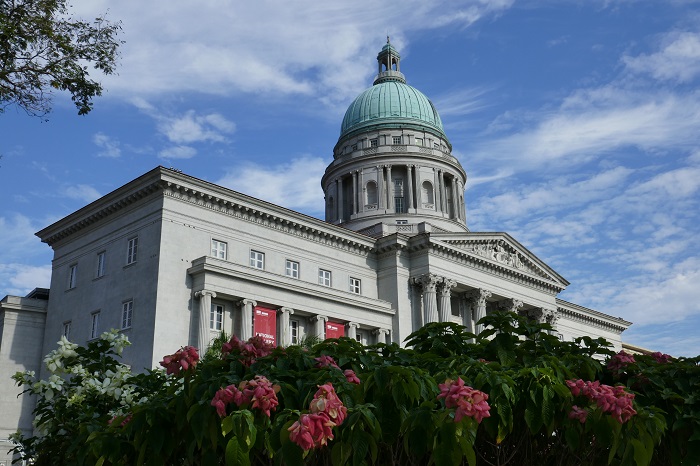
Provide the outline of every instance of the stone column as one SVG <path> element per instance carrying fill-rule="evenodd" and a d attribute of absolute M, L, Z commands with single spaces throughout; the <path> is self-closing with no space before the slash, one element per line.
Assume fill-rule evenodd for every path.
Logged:
<path fill-rule="evenodd" d="M 475 322 L 473 318 L 473 300 L 468 299 L 467 294 L 462 294 L 459 298 L 460 305 L 462 306 L 462 314 L 463 324 L 466 328 L 469 333 L 475 333 Z"/>
<path fill-rule="evenodd" d="M 457 188 L 459 208 L 459 217 L 460 219 L 465 221 L 466 220 L 466 216 L 465 207 L 462 201 L 464 192 L 464 188 L 462 184 L 461 179 L 458 179 L 457 182 L 458 183 Z"/>
<path fill-rule="evenodd" d="M 512 298 L 508 298 L 498 302 L 499 309 L 510 312 L 518 313 L 518 310 L 523 306 L 523 302 L 519 300 Z"/>
<path fill-rule="evenodd" d="M 436 291 L 436 287 L 442 278 L 434 274 L 427 273 L 415 278 L 414 281 L 417 285 L 421 286 L 423 299 L 422 301 L 424 313 L 423 320 L 423 325 L 434 322 L 438 322 L 439 318 L 437 306 Z"/>
<path fill-rule="evenodd" d="M 413 209 L 414 207 L 413 184 L 412 165 L 406 165 L 407 172 L 408 204 L 407 208 L 407 212 L 409 211 L 408 209 Z"/>
<path fill-rule="evenodd" d="M 197 345 L 200 357 L 203 357 L 210 343 L 210 324 L 211 302 L 212 298 L 216 298 L 216 293 L 212 291 L 203 290 L 195 293 L 195 297 L 199 298 L 199 313 L 198 332 Z"/>
<path fill-rule="evenodd" d="M 552 329 L 547 332 L 551 334 L 556 334 L 556 324 L 559 318 L 559 314 L 558 310 L 551 309 L 545 308 L 535 308 L 526 310 L 525 313 L 529 318 L 541 324 L 547 323 L 551 325 Z"/>
<path fill-rule="evenodd" d="M 385 194 L 384 189 L 384 166 L 379 165 L 375 168 L 377 168 L 377 177 L 378 183 L 377 190 L 378 188 L 377 197 L 377 203 L 378 201 L 377 209 L 383 209 L 384 207 Z"/>
<path fill-rule="evenodd" d="M 364 212 L 365 201 L 366 197 L 366 188 L 364 182 L 364 168 L 359 169 L 359 175 L 358 198 L 358 207 L 357 212 Z"/>
<path fill-rule="evenodd" d="M 343 182 L 341 177 L 336 180 L 337 186 L 338 212 L 337 210 L 338 216 L 338 221 L 342 223 L 343 221 L 344 211 L 343 188 Z"/>
<path fill-rule="evenodd" d="M 420 166 L 416 165 L 415 169 L 416 189 L 416 208 L 422 208 L 422 185 L 420 177 Z"/>
<path fill-rule="evenodd" d="M 280 339 L 279 343 L 281 346 L 286 347 L 291 345 L 290 322 L 290 315 L 294 315 L 294 309 L 286 307 L 280 307 Z"/>
<path fill-rule="evenodd" d="M 435 210 L 440 212 L 441 199 L 439 179 L 439 170 L 434 168 L 433 167 L 434 173 L 434 184 L 433 188 L 434 202 Z"/>
<path fill-rule="evenodd" d="M 460 217 L 459 210 L 460 210 L 459 203 L 459 198 L 457 188 L 457 178 L 453 177 L 452 181 L 453 203 L 453 213 L 452 218 L 457 219 L 461 218 Z"/>
<path fill-rule="evenodd" d="M 439 294 L 440 298 L 439 307 L 439 314 L 440 322 L 451 322 L 451 291 L 457 284 L 455 280 L 443 278 L 440 283 L 440 289 Z"/>
<path fill-rule="evenodd" d="M 395 211 L 394 198 L 394 186 L 391 173 L 392 169 L 392 165 L 386 165 L 387 169 L 387 203 L 388 209 L 393 212 Z"/>
<path fill-rule="evenodd" d="M 357 339 L 357 329 L 359 326 L 359 324 L 355 322 L 350 322 L 347 324 L 348 330 L 347 336 L 352 339 L 355 340 Z"/>
<path fill-rule="evenodd" d="M 377 343 L 379 343 L 388 344 L 387 337 L 389 335 L 389 331 L 390 330 L 381 328 L 379 329 L 378 329 L 373 332 L 377 337 Z"/>
<path fill-rule="evenodd" d="M 445 175 L 444 171 L 440 171 L 439 176 L 441 195 L 441 203 L 442 207 L 441 209 L 443 213 L 447 213 L 449 218 L 449 213 L 447 203 L 446 191 L 445 180 Z"/>
<path fill-rule="evenodd" d="M 242 312 L 241 325 L 240 336 L 241 340 L 245 341 L 249 339 L 253 336 L 253 308 L 257 306 L 257 302 L 253 300 L 249 299 L 245 299 L 240 302 L 242 306 Z"/>
<path fill-rule="evenodd" d="M 473 319 L 475 323 L 475 334 L 480 334 L 484 330 L 484 326 L 477 323 L 480 319 L 486 316 L 486 304 L 487 300 L 492 294 L 491 292 L 483 289 L 474 289 L 467 293 L 468 299 L 472 300 L 473 315 Z"/>
<path fill-rule="evenodd" d="M 325 324 L 328 319 L 327 316 L 318 315 L 308 319 L 312 322 L 315 322 L 315 335 L 321 339 L 325 339 Z"/>

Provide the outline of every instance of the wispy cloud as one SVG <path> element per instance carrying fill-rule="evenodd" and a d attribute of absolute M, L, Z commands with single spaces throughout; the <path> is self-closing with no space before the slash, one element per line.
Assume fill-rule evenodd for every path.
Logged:
<path fill-rule="evenodd" d="M 326 160 L 316 157 L 306 156 L 294 159 L 287 163 L 271 167 L 250 164 L 228 170 L 224 176 L 215 182 L 219 184 L 252 196 L 284 206 L 288 208 L 302 211 L 308 214 L 317 216 L 322 214 L 324 210 L 324 197 L 319 182 L 328 164 Z"/>
<path fill-rule="evenodd" d="M 190 110 L 178 117 L 159 117 L 159 130 L 167 137 L 169 141 L 178 144 L 188 144 L 196 142 L 226 142 L 226 135 L 235 132 L 236 124 L 217 113 L 212 113 L 204 115 L 197 115 L 194 110 Z"/>
<path fill-rule="evenodd" d="M 86 202 L 87 203 L 91 202 L 99 198 L 102 195 L 93 187 L 88 185 L 82 184 L 76 184 L 78 185 L 66 186 L 61 190 L 61 194 L 66 197 Z"/>
<path fill-rule="evenodd" d="M 700 33 L 687 31 L 673 31 L 662 36 L 660 48 L 657 52 L 635 56 L 627 55 L 621 58 L 628 70 L 635 73 L 646 73 L 658 80 L 686 83 L 700 76 Z"/>
<path fill-rule="evenodd" d="M 159 152 L 158 157 L 165 159 L 188 159 L 193 157 L 197 154 L 197 150 L 192 147 L 188 146 L 172 146 L 164 149 Z"/>
<path fill-rule="evenodd" d="M 97 154 L 98 157 L 117 158 L 121 156 L 121 152 L 120 145 L 119 141 L 112 138 L 108 136 L 101 132 L 97 132 L 93 137 L 93 143 L 101 149 Z"/>

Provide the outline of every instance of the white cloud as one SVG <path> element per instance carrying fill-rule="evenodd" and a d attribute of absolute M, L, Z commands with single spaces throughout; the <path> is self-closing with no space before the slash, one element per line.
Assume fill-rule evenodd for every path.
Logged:
<path fill-rule="evenodd" d="M 76 12 L 85 17 L 96 16 L 109 9 L 109 16 L 123 21 L 124 29 L 121 65 L 118 76 L 108 76 L 103 80 L 111 95 L 145 95 L 194 91 L 208 94 L 229 95 L 241 92 L 315 95 L 331 104 L 351 98 L 367 84 L 369 76 L 366 58 L 374 53 L 387 30 L 398 47 L 407 45 L 403 33 L 455 25 L 465 27 L 486 16 L 497 15 L 511 7 L 513 0 L 488 1 L 482 0 L 461 0 L 446 4 L 411 0 L 396 2 L 370 0 L 318 2 L 314 0 L 291 2 L 262 1 L 250 2 L 220 1 L 180 2 L 152 1 L 147 9 L 137 2 L 110 2 L 102 0 L 75 4 Z"/>
<path fill-rule="evenodd" d="M 658 80 L 685 83 L 689 82 L 700 75 L 700 33 L 674 31 L 663 36 L 661 43 L 661 49 L 657 52 L 649 54 L 643 54 L 636 56 L 625 56 L 621 59 L 629 71 L 636 73 L 643 73 L 648 74 Z"/>
<path fill-rule="evenodd" d="M 164 149 L 159 152 L 158 156 L 163 159 L 188 159 L 194 157 L 197 153 L 196 149 L 189 146 L 173 146 Z"/>
<path fill-rule="evenodd" d="M 44 252 L 46 248 L 34 234 L 41 228 L 29 218 L 21 214 L 15 214 L 11 216 L 0 217 L 0 231 L 2 231 L 2 238 L 3 244 L 13 246 L 0 248 L 0 262 L 12 262 L 23 258 L 35 256 Z"/>
<path fill-rule="evenodd" d="M 229 134 L 235 132 L 235 124 L 218 113 L 213 113 L 200 116 L 196 114 L 194 110 L 190 110 L 180 117 L 159 117 L 159 130 L 167 137 L 170 142 L 177 144 L 188 144 L 196 142 L 204 142 L 208 141 L 217 142 L 226 142 L 225 134 Z"/>
<path fill-rule="evenodd" d="M 97 132 L 93 137 L 94 144 L 103 149 L 97 153 L 97 157 L 117 158 L 121 156 L 121 152 L 120 145 L 119 141 L 115 140 L 101 132 Z"/>
<path fill-rule="evenodd" d="M 0 283 L 5 284 L 0 290 L 0 299 L 7 295 L 25 296 L 29 292 L 35 288 L 39 287 L 44 288 L 49 288 L 50 284 L 52 270 L 50 265 L 40 266 L 34 266 L 18 263 L 12 263 L 6 264 L 0 263 Z"/>
<path fill-rule="evenodd" d="M 96 189 L 88 185 L 82 184 L 72 186 L 68 186 L 62 189 L 62 194 L 67 197 L 73 199 L 80 200 L 88 203 L 98 199 L 101 195 Z"/>
<path fill-rule="evenodd" d="M 281 205 L 288 208 L 302 211 L 311 215 L 321 215 L 324 210 L 324 196 L 319 182 L 329 162 L 317 157 L 306 156 L 292 160 L 288 163 L 268 168 L 258 165 L 248 165 L 231 169 L 220 179 L 215 181 L 216 183 L 266 201 Z"/>

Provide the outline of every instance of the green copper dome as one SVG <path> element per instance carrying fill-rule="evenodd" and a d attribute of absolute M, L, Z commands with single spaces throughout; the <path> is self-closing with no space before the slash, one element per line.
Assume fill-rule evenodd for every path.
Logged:
<path fill-rule="evenodd" d="M 388 127 L 419 127 L 416 129 L 423 129 L 437 131 L 439 135 L 446 139 L 440 117 L 432 102 L 421 92 L 409 85 L 398 81 L 385 81 L 374 85 L 360 94 L 347 109 L 341 127 L 341 138 L 349 133 L 372 126 L 380 125 Z"/>

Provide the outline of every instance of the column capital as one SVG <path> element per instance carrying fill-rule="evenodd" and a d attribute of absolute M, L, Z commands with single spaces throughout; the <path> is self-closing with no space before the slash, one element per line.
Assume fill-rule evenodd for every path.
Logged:
<path fill-rule="evenodd" d="M 293 313 L 294 315 L 294 309 L 287 307 L 280 307 L 279 310 L 280 312 L 292 315 Z"/>
<path fill-rule="evenodd" d="M 516 312 L 524 305 L 523 301 L 512 298 L 508 298 L 498 302 L 498 308 L 505 311 Z"/>
<path fill-rule="evenodd" d="M 439 281 L 440 287 L 440 294 L 449 296 L 451 292 L 451 291 L 457 284 L 456 280 L 445 278 L 444 277 Z"/>
<path fill-rule="evenodd" d="M 384 328 L 380 328 L 373 330 L 373 334 L 378 336 L 383 335 L 385 336 L 389 334 L 389 330 Z"/>
<path fill-rule="evenodd" d="M 208 295 L 212 298 L 216 298 L 217 294 L 213 291 L 207 290 L 202 290 L 200 291 L 195 292 L 195 297 L 200 298 L 205 296 Z"/>
<path fill-rule="evenodd" d="M 256 301 L 252 299 L 241 299 L 243 300 L 239 301 L 239 304 L 244 305 L 258 306 L 257 305 L 257 301 Z"/>
<path fill-rule="evenodd" d="M 422 287 L 424 291 L 435 292 L 436 286 L 440 283 L 443 278 L 435 274 L 427 273 L 411 279 L 413 284 L 417 285 Z"/>
<path fill-rule="evenodd" d="M 465 295 L 466 299 L 473 300 L 479 302 L 484 302 L 485 304 L 486 299 L 490 298 L 493 294 L 489 291 L 484 289 L 474 289 L 466 292 Z"/>
<path fill-rule="evenodd" d="M 314 322 L 321 321 L 325 322 L 328 321 L 328 317 L 323 315 L 316 315 L 309 318 L 309 321 Z"/>
<path fill-rule="evenodd" d="M 348 328 L 349 327 L 359 328 L 359 324 L 355 322 L 351 322 L 353 321 L 347 323 Z"/>

